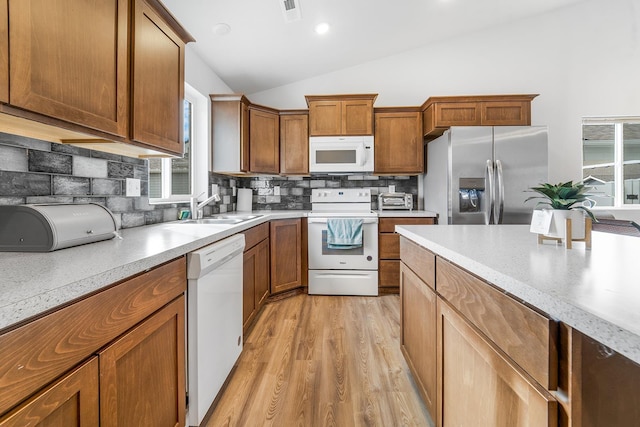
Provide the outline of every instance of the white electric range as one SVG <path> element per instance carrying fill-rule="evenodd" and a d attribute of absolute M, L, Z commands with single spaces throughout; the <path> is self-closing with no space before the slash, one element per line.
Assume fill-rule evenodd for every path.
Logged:
<path fill-rule="evenodd" d="M 364 295 L 373 296 L 378 295 L 378 215 L 371 210 L 371 190 L 360 188 L 337 189 L 325 188 L 312 190 L 312 210 L 308 215 L 309 294 L 326 295 Z M 327 244 L 328 221 L 335 218 L 362 220 L 362 244 L 356 247 L 336 249 Z"/>

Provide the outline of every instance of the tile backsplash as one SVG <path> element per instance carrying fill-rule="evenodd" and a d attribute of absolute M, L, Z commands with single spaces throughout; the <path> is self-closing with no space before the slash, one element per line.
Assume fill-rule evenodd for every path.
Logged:
<path fill-rule="evenodd" d="M 0 132 L 0 205 L 8 205 L 46 203 L 98 203 L 110 209 L 119 223 L 120 229 L 176 220 L 180 208 L 188 207 L 188 203 L 150 204 L 148 194 L 148 164 L 146 160 L 117 155 L 34 139 Z M 234 194 L 234 188 L 249 188 L 253 190 L 253 210 L 268 210 L 311 209 L 311 189 L 316 188 L 372 188 L 372 208 L 377 210 L 377 194 L 388 190 L 389 185 L 395 185 L 396 191 L 414 194 L 414 206 L 417 206 L 418 185 L 416 176 L 381 177 L 364 175 L 338 176 L 296 177 L 263 176 L 259 177 L 233 177 L 209 173 L 209 189 L 212 184 L 218 184 L 222 202 L 204 207 L 204 216 L 235 211 L 237 198 Z M 126 197 L 126 178 L 140 179 L 141 197 Z M 275 195 L 278 186 L 280 194 Z"/>
<path fill-rule="evenodd" d="M 377 210 L 377 197 L 379 193 L 387 192 L 390 185 L 394 185 L 397 192 L 404 192 L 414 195 L 414 206 L 418 206 L 417 202 L 418 192 L 418 182 L 416 176 L 382 176 L 360 175 L 350 175 L 346 176 L 283 177 L 256 177 L 239 179 L 239 186 L 253 189 L 253 210 L 279 210 L 298 209 L 311 210 L 311 193 L 313 188 L 372 188 L 372 209 Z M 280 194 L 276 195 L 275 187 L 279 187 Z"/>
<path fill-rule="evenodd" d="M 189 204 L 173 204 L 153 205 L 149 204 L 148 191 L 148 164 L 146 160 L 111 154 L 4 133 L 0 133 L 0 205 L 48 203 L 98 203 L 105 206 L 111 210 L 119 223 L 120 228 L 127 228 L 173 220 L 177 219 L 179 207 Z M 141 179 L 141 197 L 126 197 L 126 178 Z"/>

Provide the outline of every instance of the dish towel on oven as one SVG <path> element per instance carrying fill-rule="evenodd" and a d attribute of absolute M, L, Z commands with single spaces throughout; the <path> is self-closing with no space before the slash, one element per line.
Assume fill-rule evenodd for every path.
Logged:
<path fill-rule="evenodd" d="M 327 221 L 327 247 L 331 249 L 351 249 L 361 247 L 363 238 L 363 219 L 345 218 L 329 218 Z"/>

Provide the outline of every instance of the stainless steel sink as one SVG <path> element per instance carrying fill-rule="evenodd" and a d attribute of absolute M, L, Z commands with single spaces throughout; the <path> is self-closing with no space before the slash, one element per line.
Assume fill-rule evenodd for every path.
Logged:
<path fill-rule="evenodd" d="M 204 225 L 227 224 L 236 224 L 257 218 L 261 217 L 262 215 L 243 214 L 237 215 L 229 214 L 227 215 L 218 215 L 201 219 L 180 221 L 180 224 Z"/>

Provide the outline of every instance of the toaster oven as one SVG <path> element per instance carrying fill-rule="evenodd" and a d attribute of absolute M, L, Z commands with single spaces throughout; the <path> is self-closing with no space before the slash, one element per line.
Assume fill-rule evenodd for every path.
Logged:
<path fill-rule="evenodd" d="M 402 193 L 380 193 L 378 196 L 378 206 L 379 210 L 413 210 L 413 198 L 412 194 Z"/>

